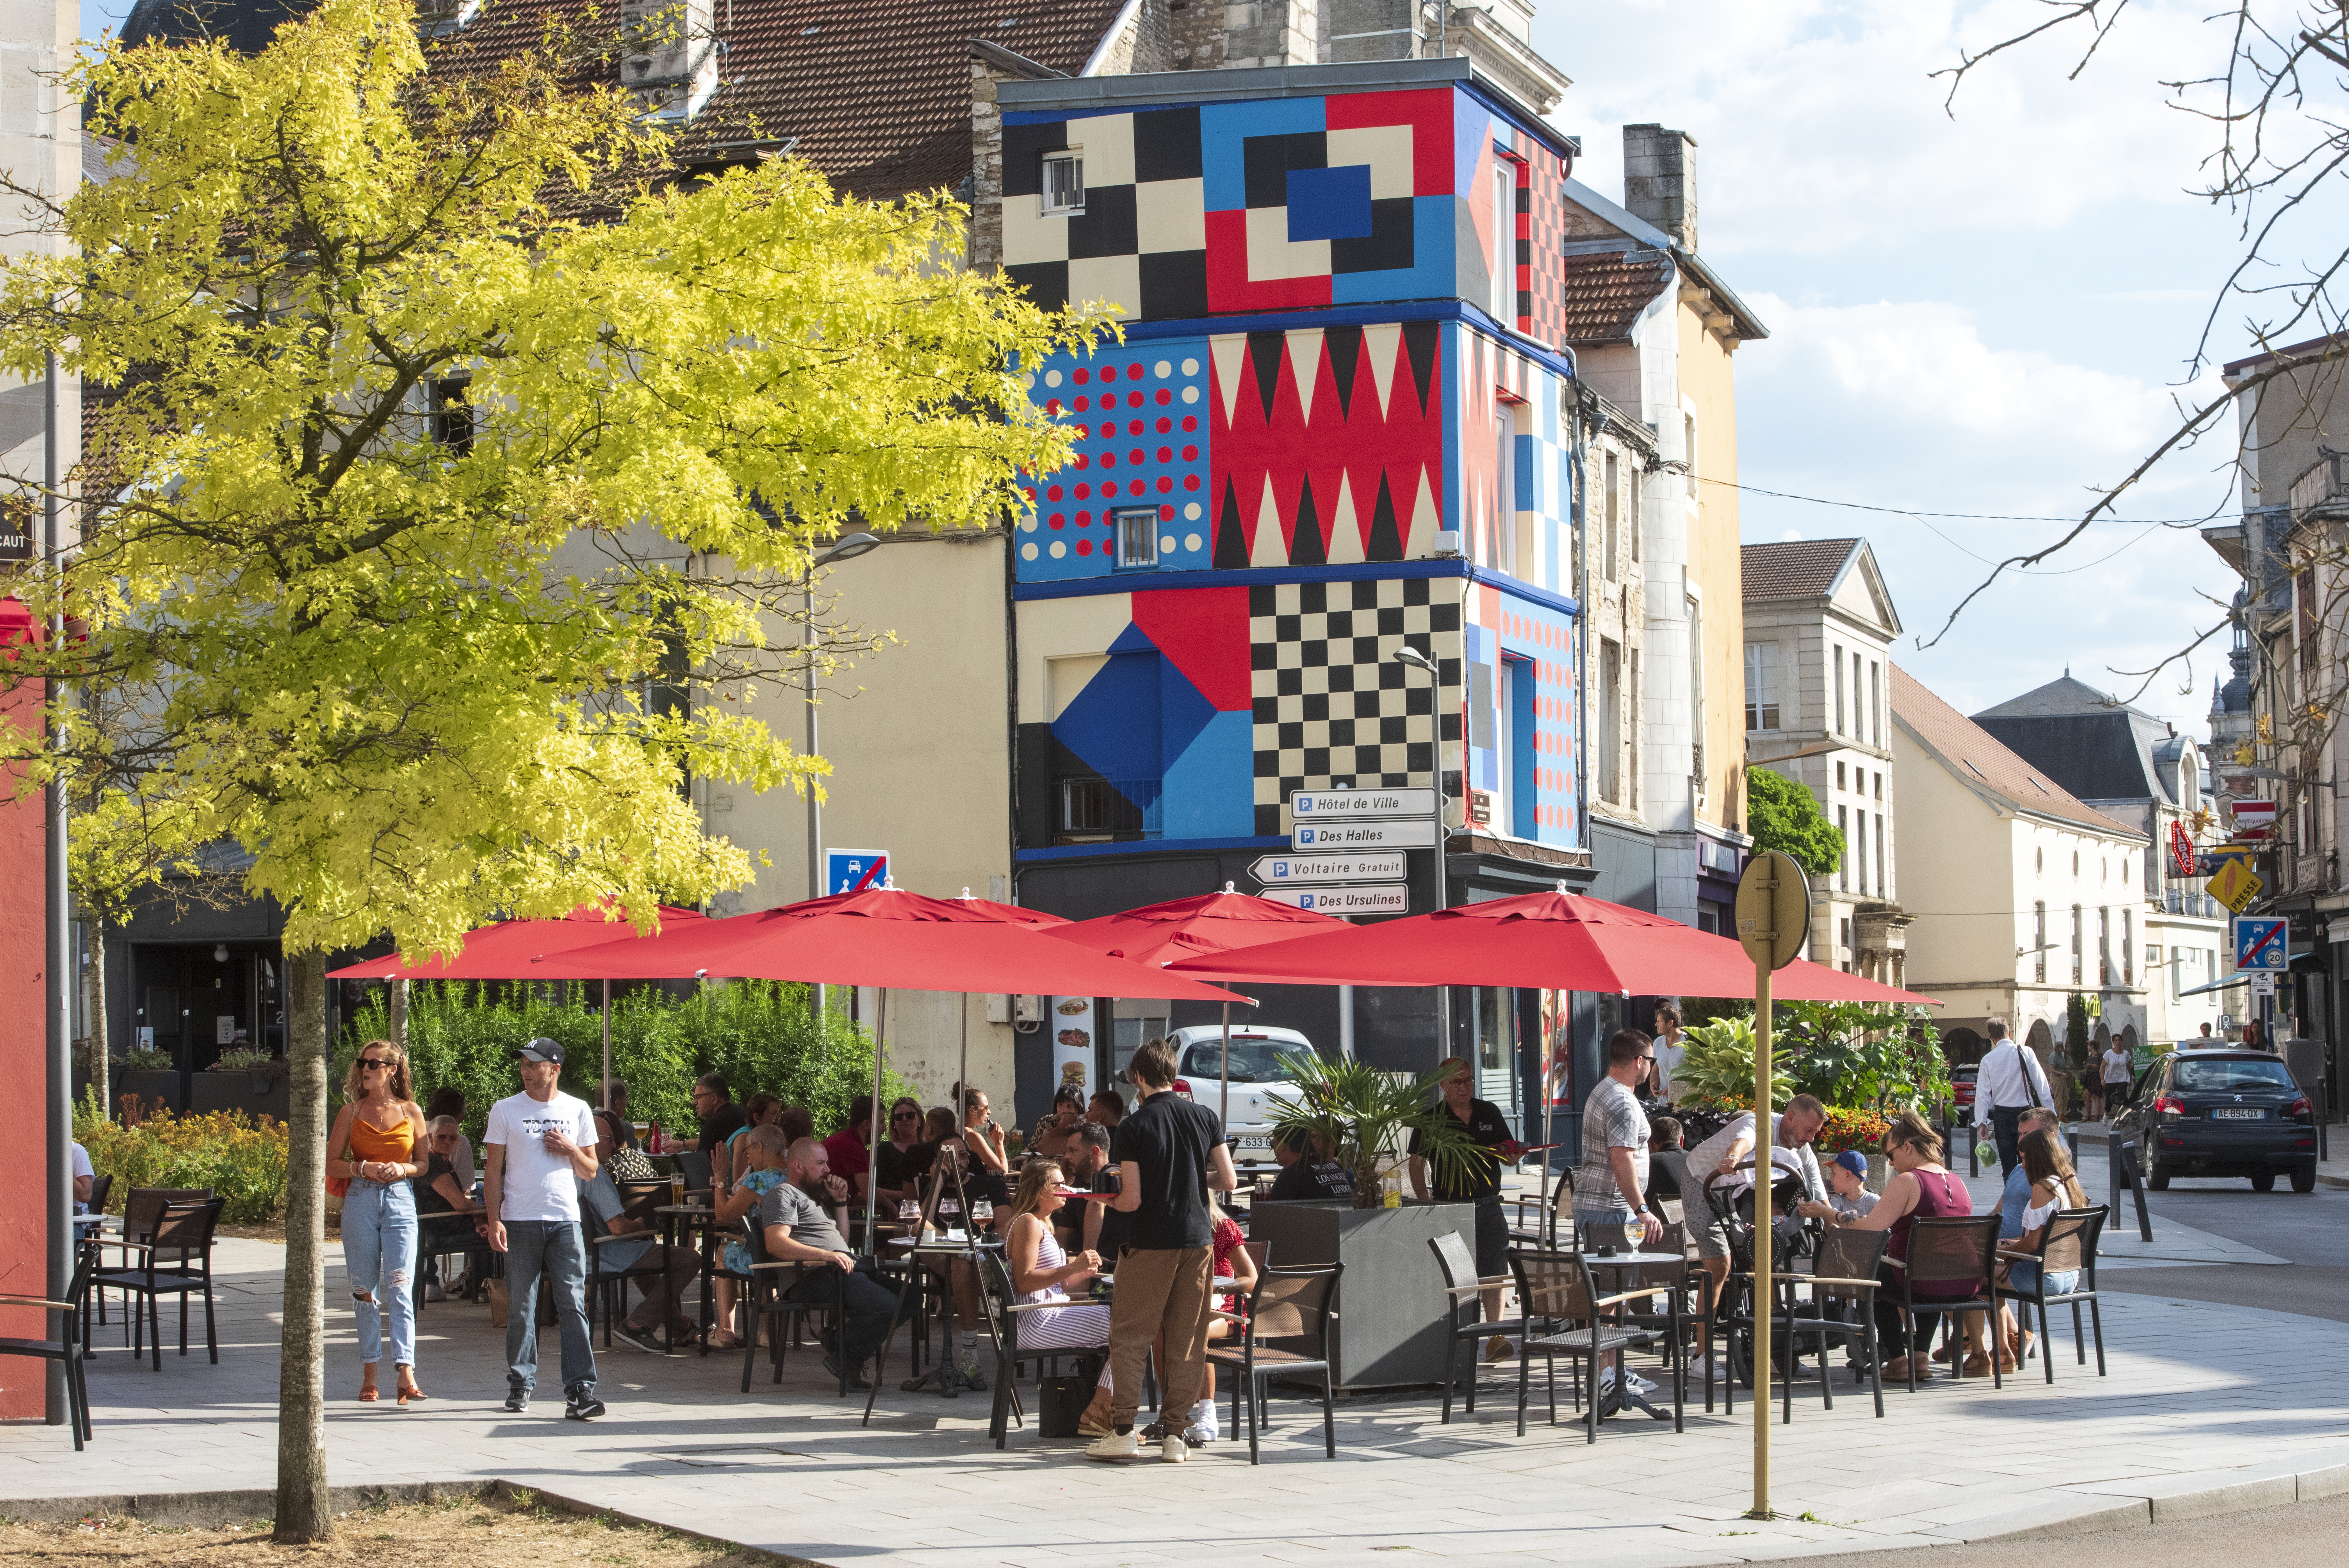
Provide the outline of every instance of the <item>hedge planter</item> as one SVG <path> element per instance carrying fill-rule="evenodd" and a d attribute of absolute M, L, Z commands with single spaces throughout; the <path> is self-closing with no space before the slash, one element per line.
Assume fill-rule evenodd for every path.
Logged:
<path fill-rule="evenodd" d="M 176 1113 L 186 1109 L 180 1072 L 173 1070 L 121 1070 L 114 1074 L 110 1087 L 115 1101 L 109 1109 L 111 1115 L 119 1119 L 124 1097 L 136 1095 L 145 1108 L 160 1102 Z"/>
<path fill-rule="evenodd" d="M 192 1110 L 198 1113 L 216 1111 L 236 1111 L 255 1119 L 266 1115 L 283 1122 L 290 1119 L 288 1082 L 282 1063 L 271 1062 L 257 1068 L 199 1072 L 192 1075 Z"/>
<path fill-rule="evenodd" d="M 1406 1204 L 1398 1208 L 1357 1209 L 1343 1201 L 1255 1203 L 1249 1239 L 1268 1243 L 1268 1264 L 1275 1268 L 1342 1262 L 1330 1357 L 1337 1387 L 1357 1389 L 1438 1385 L 1443 1379 L 1449 1342 L 1445 1328 L 1448 1302 L 1442 1272 L 1428 1242 L 1447 1232 L 1457 1231 L 1474 1245 L 1474 1205 L 1460 1203 Z"/>

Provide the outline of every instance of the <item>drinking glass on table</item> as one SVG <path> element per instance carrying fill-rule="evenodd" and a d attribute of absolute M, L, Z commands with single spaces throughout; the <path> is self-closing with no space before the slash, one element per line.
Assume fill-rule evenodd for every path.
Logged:
<path fill-rule="evenodd" d="M 936 1212 L 940 1227 L 949 1233 L 960 1229 L 961 1211 L 959 1201 L 951 1195 L 942 1195 L 937 1203 Z"/>
<path fill-rule="evenodd" d="M 911 1199 L 901 1199 L 897 1212 L 899 1222 L 910 1228 L 919 1222 L 920 1212 L 918 1203 Z"/>
<path fill-rule="evenodd" d="M 972 1207 L 972 1220 L 975 1227 L 988 1227 L 993 1220 L 993 1206 L 990 1200 L 982 1196 L 974 1201 Z"/>

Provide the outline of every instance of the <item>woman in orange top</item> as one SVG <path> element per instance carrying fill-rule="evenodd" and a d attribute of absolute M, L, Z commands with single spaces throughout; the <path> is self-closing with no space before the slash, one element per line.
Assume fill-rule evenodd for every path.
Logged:
<path fill-rule="evenodd" d="M 418 1251 L 418 1215 L 410 1181 L 423 1170 L 424 1124 L 421 1109 L 413 1101 L 409 1061 L 402 1048 L 380 1038 L 363 1045 L 343 1085 L 347 1101 L 329 1135 L 326 1176 L 349 1178 L 341 1220 L 347 1267 L 358 1326 L 363 1365 L 362 1402 L 378 1400 L 378 1373 L 387 1321 L 397 1373 L 399 1405 L 427 1398 L 413 1378 L 415 1328 L 414 1283 Z"/>

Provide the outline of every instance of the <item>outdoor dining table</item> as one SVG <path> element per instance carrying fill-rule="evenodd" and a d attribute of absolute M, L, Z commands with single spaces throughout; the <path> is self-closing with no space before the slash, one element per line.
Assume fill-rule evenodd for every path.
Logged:
<path fill-rule="evenodd" d="M 662 1219 L 664 1245 L 673 1247 L 678 1244 L 679 1231 L 689 1227 L 699 1231 L 700 1305 L 698 1338 L 701 1356 L 708 1356 L 714 1315 L 715 1247 L 718 1236 L 714 1206 L 688 1203 L 658 1206 L 655 1212 Z M 664 1355 L 673 1355 L 675 1347 L 669 1336 L 664 1336 Z"/>
<path fill-rule="evenodd" d="M 1669 1253 L 1585 1251 L 1582 1255 L 1587 1265 L 1595 1272 L 1602 1269 L 1616 1271 L 1616 1286 L 1621 1285 L 1620 1270 L 1648 1266 L 1671 1266 L 1686 1270 L 1691 1263 L 1684 1254 Z M 1671 1418 L 1630 1387 L 1627 1368 L 1621 1369 L 1625 1376 L 1619 1390 L 1622 1408 L 1636 1408 L 1658 1420 Z M 1680 1345 L 1681 1307 L 1677 1292 L 1672 1295 L 1671 1315 L 1675 1347 Z"/>
<path fill-rule="evenodd" d="M 1000 1238 L 983 1233 L 974 1236 L 967 1233 L 957 1238 L 948 1233 L 892 1236 L 886 1244 L 912 1267 L 923 1257 L 960 1258 L 977 1265 L 983 1254 L 1000 1254 L 1005 1244 Z M 904 1295 L 901 1291 L 893 1312 L 889 1330 L 874 1360 L 872 1384 L 862 1424 L 869 1424 L 877 1398 L 889 1348 L 904 1315 Z M 940 1398 L 952 1398 L 957 1396 L 950 1349 L 924 1377 L 936 1376 Z M 988 1336 L 1000 1359 L 1001 1343 L 992 1315 L 988 1315 Z M 890 1222 L 881 1222 L 875 1229 L 885 1230 L 903 1228 Z M 978 1288 L 986 1289 L 983 1278 Z M 908 1387 L 918 1387 L 920 1379 Z"/>

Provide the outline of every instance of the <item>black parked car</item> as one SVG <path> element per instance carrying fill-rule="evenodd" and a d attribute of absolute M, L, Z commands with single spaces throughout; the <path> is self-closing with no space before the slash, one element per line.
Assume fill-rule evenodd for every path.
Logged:
<path fill-rule="evenodd" d="M 2116 1131 L 2143 1131 L 2144 1164 L 2148 1186 L 2164 1191 L 2172 1176 L 2248 1176 L 2255 1191 L 2272 1191 L 2278 1173 L 2289 1173 L 2293 1191 L 2311 1192 L 2315 1185 L 2316 1151 L 2313 1106 L 2279 1057 L 2256 1050 L 2229 1048 L 2204 1050 L 2182 1049 L 2159 1059 L 2138 1078 L 2129 1108 L 2115 1119 Z"/>

